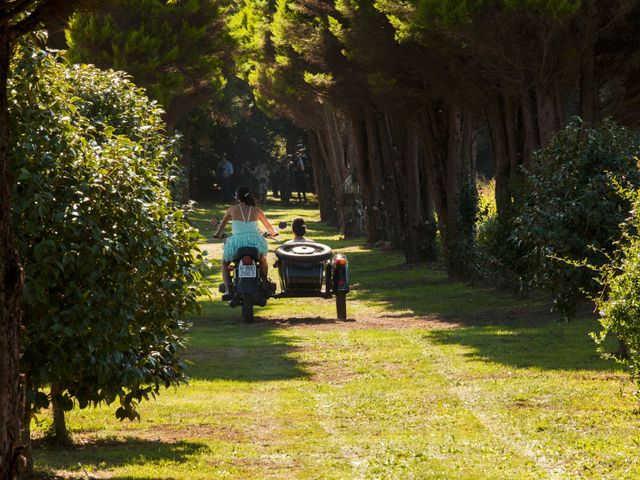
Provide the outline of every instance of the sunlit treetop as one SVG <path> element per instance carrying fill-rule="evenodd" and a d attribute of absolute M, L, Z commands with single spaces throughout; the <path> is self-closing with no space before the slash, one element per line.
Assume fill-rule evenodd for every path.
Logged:
<path fill-rule="evenodd" d="M 581 0 L 501 0 L 497 1 L 481 0 L 375 0 L 375 7 L 386 15 L 396 30 L 396 37 L 400 40 L 419 38 L 421 31 L 437 29 L 460 28 L 473 22 L 480 14 L 493 11 L 497 12 L 509 10 L 543 16 L 557 20 L 565 16 L 575 14 L 582 5 Z"/>

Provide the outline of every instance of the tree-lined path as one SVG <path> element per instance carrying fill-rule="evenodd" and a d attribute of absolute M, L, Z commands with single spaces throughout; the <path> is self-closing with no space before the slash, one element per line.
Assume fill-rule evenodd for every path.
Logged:
<path fill-rule="evenodd" d="M 363 478 L 533 478 L 640 478 L 637 389 L 640 385 L 640 40 L 640 0 L 548 1 L 370 0 L 0 0 L 0 480 L 24 480 L 35 470 L 43 478 Z M 209 218 L 222 213 L 233 189 L 247 184 L 274 223 L 304 215 L 312 237 L 349 256 L 352 282 L 347 321 L 336 321 L 334 301 L 314 299 L 273 300 L 250 326 L 213 293 L 220 277 L 221 242 L 214 240 Z"/>
<path fill-rule="evenodd" d="M 333 302 L 317 299 L 291 299 L 274 301 L 259 311 L 256 325 L 240 324 L 239 313 L 217 299 L 202 299 L 203 314 L 195 318 L 188 349 L 190 385 L 166 392 L 157 400 L 141 405 L 141 422 L 118 422 L 109 408 L 75 410 L 68 415 L 68 425 L 78 445 L 62 450 L 37 443 L 35 458 L 37 470 L 58 478 L 199 479 L 226 478 L 398 478 L 488 479 L 637 478 L 640 474 L 636 442 L 638 424 L 633 384 L 618 367 L 596 357 L 588 332 L 598 326 L 588 313 L 570 324 L 559 324 L 539 303 L 514 300 L 511 295 L 448 280 L 443 265 L 404 267 L 401 253 L 366 247 L 361 240 L 342 240 L 334 230 L 319 223 L 317 211 L 269 208 L 272 218 L 289 220 L 298 213 L 306 216 L 310 237 L 327 243 L 349 255 L 353 289 L 349 299 L 349 321 L 335 322 Z M 220 247 L 207 223 L 211 210 L 196 211 L 210 257 L 217 262 Z"/>

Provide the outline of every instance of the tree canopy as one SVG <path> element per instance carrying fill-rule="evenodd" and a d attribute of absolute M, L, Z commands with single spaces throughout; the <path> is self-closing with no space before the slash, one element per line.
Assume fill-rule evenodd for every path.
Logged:
<path fill-rule="evenodd" d="M 103 3 L 98 9 L 89 12 L 77 13 L 72 18 L 66 35 L 69 48 L 67 55 L 71 62 L 94 64 L 99 67 L 127 71 L 138 84 L 146 88 L 150 96 L 163 104 L 167 112 L 166 119 L 170 127 L 176 126 L 185 116 L 205 103 L 220 99 L 231 69 L 231 42 L 225 26 L 226 1 L 192 0 L 176 2 L 161 0 L 117 0 Z"/>

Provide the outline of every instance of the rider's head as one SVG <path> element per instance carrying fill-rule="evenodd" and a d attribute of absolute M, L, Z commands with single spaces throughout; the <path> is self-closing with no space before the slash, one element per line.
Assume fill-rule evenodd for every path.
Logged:
<path fill-rule="evenodd" d="M 292 221 L 292 230 L 295 235 L 299 237 L 303 237 L 306 233 L 306 225 L 304 219 L 300 217 L 296 218 Z"/>
<path fill-rule="evenodd" d="M 237 200 L 247 205 L 252 206 L 256 206 L 255 200 L 251 192 L 247 186 L 239 186 L 236 190 L 235 197 L 236 195 Z"/>

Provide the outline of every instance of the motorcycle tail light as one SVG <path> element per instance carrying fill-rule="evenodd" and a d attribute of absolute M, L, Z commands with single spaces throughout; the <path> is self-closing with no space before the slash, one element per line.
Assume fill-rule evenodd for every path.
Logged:
<path fill-rule="evenodd" d="M 335 257 L 334 263 L 337 265 L 347 265 L 347 261 L 346 257 L 342 255 L 339 255 Z"/>
<path fill-rule="evenodd" d="M 338 286 L 344 286 L 345 282 L 345 281 L 341 279 L 341 280 L 338 281 Z"/>
<path fill-rule="evenodd" d="M 249 265 L 253 263 L 253 258 L 247 255 L 242 258 L 242 264 L 245 265 Z"/>

